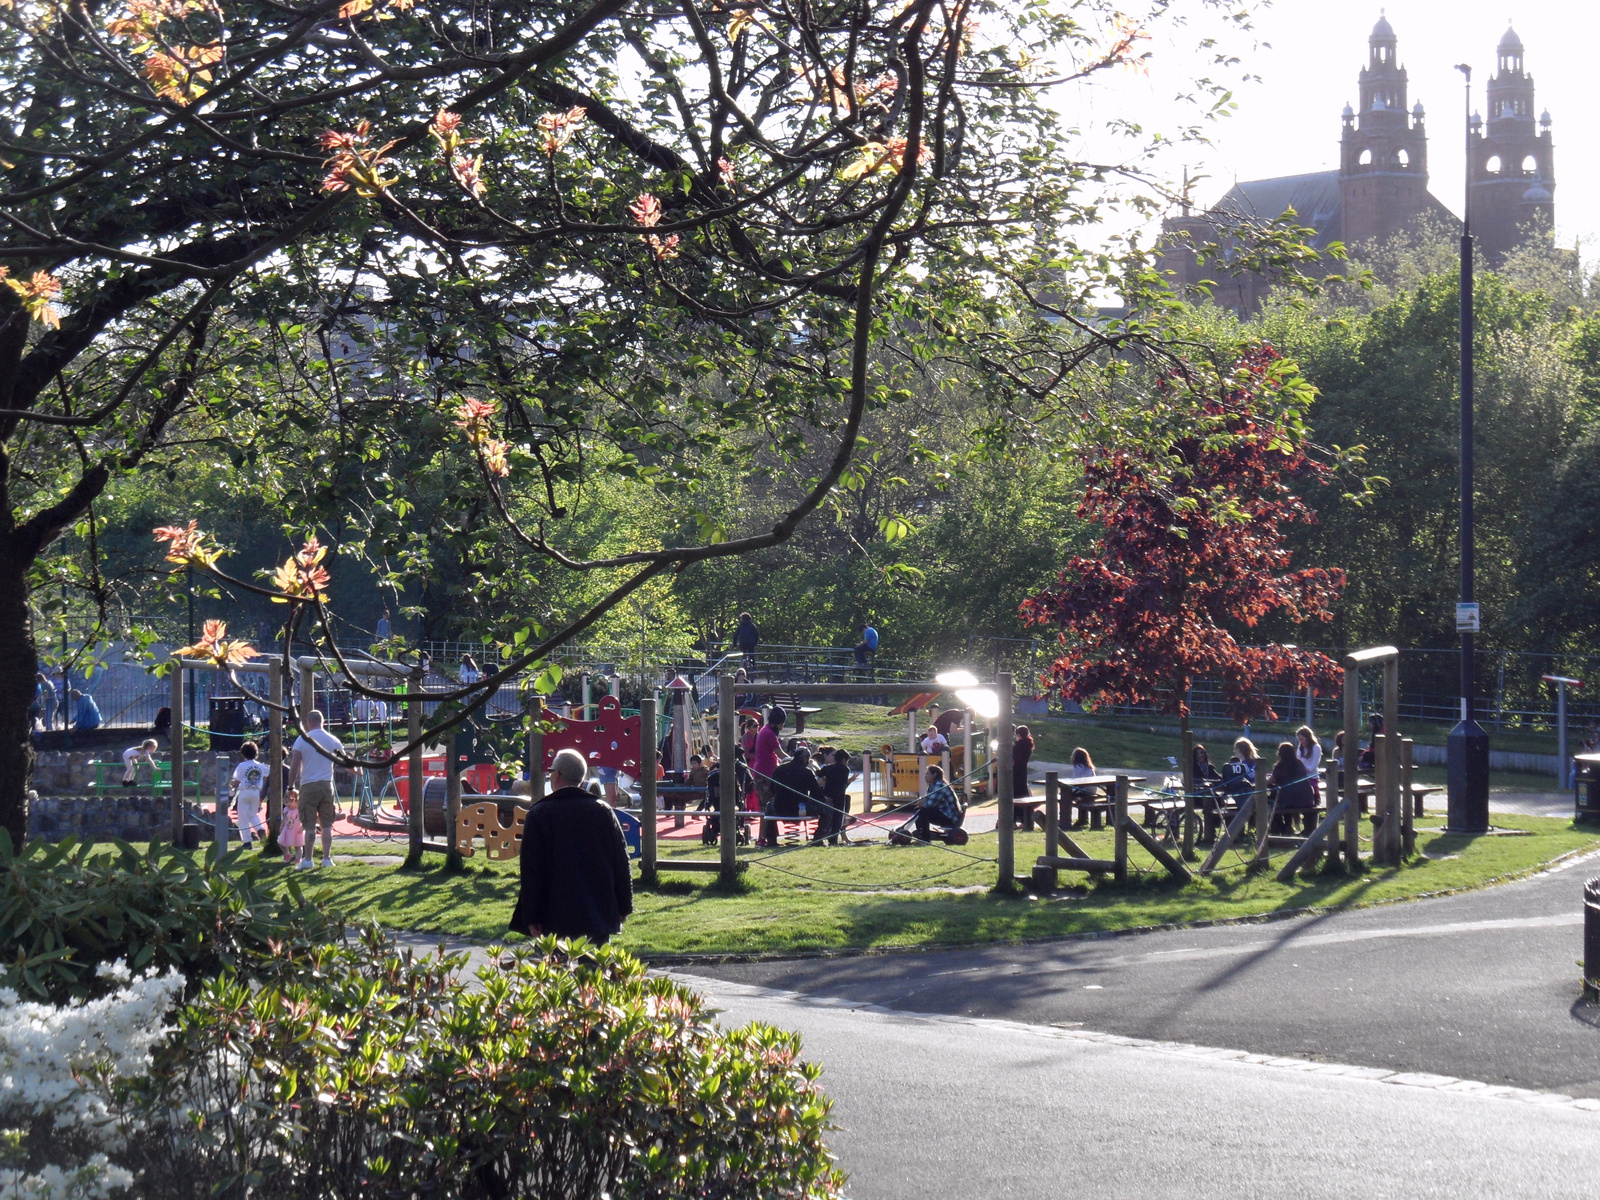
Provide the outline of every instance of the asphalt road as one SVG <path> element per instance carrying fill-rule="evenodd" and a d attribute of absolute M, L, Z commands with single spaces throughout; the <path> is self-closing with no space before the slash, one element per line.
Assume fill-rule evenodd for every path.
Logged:
<path fill-rule="evenodd" d="M 1583 880 L 1600 872 L 1600 857 L 1588 857 L 1521 883 L 1445 898 L 1276 922 L 1074 941 L 891 955 L 694 967 L 695 975 L 920 1013 L 990 1018 L 1407 1072 L 1423 1073 L 1600 1098 L 1600 1013 L 1579 1000 Z"/>
<path fill-rule="evenodd" d="M 673 973 L 707 991 L 729 1026 L 757 1018 L 802 1032 L 806 1057 L 821 1063 L 837 1126 L 828 1143 L 851 1178 L 846 1194 L 856 1200 L 1167 1200 L 1174 1196 L 1204 1200 L 1497 1197 L 1551 1200 L 1592 1196 L 1600 1165 L 1600 1114 L 1543 1098 L 1501 1099 L 1484 1092 L 1382 1082 L 1303 1064 L 1247 1062 L 1191 1047 L 1157 1047 L 1107 1043 L 1075 1030 L 876 1011 L 844 1003 L 785 998 L 722 980 Z"/>

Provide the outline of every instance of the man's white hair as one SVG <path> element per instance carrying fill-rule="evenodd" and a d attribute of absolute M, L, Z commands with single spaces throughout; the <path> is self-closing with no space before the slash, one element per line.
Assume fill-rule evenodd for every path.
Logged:
<path fill-rule="evenodd" d="M 313 729 L 318 729 L 322 727 L 324 723 L 324 715 L 320 710 L 312 709 L 305 714 L 304 724 L 306 728 Z"/>
<path fill-rule="evenodd" d="M 567 748 L 559 751 L 555 754 L 552 765 L 552 771 L 555 776 L 569 786 L 581 786 L 587 774 L 587 763 L 582 753 L 575 749 Z"/>

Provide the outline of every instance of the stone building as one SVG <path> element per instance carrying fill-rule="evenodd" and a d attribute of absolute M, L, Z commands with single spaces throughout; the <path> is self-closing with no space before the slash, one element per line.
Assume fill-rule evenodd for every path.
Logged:
<path fill-rule="evenodd" d="M 1214 302 L 1243 313 L 1257 309 L 1274 283 L 1270 276 L 1238 263 L 1238 242 L 1228 231 L 1277 219 L 1293 208 L 1298 223 L 1314 231 L 1309 243 L 1318 251 L 1337 241 L 1353 247 L 1390 238 L 1426 215 L 1450 225 L 1458 220 L 1428 189 L 1426 113 L 1420 100 L 1410 102 L 1407 71 L 1399 62 L 1396 32 L 1382 15 L 1369 36 L 1369 60 L 1358 76 L 1358 110 L 1347 103 L 1343 110 L 1338 169 L 1236 183 L 1209 211 L 1184 213 L 1163 222 L 1160 265 L 1182 294 L 1209 280 Z M 1553 158 L 1549 114 L 1543 114 L 1535 131 L 1533 79 L 1524 71 L 1522 42 L 1509 28 L 1498 46 L 1498 71 L 1488 84 L 1489 124 L 1475 114 L 1471 182 L 1472 223 L 1481 258 L 1492 265 L 1532 233 L 1553 228 Z M 1223 257 L 1199 264 L 1194 246 L 1220 244 Z"/>

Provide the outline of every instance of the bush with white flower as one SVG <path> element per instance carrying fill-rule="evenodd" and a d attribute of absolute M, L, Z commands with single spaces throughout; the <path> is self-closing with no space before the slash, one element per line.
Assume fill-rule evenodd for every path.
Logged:
<path fill-rule="evenodd" d="M 117 1086 L 147 1073 L 154 1049 L 172 1030 L 167 1018 L 179 1002 L 185 979 L 173 969 L 134 976 L 123 961 L 100 965 L 97 974 L 114 990 L 99 998 L 60 1005 L 22 1001 L 13 989 L 0 987 L 0 1200 L 104 1200 L 135 1182 L 133 1174 L 110 1159 L 125 1143 L 132 1118 L 118 1106 Z"/>

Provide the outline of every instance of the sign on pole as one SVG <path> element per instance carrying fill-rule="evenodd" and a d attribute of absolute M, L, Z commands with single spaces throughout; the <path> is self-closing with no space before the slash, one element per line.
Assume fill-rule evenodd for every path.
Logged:
<path fill-rule="evenodd" d="M 1480 605 L 1476 602 L 1461 602 L 1456 604 L 1456 632 L 1461 633 L 1471 633 L 1475 634 L 1481 631 L 1481 619 Z"/>

